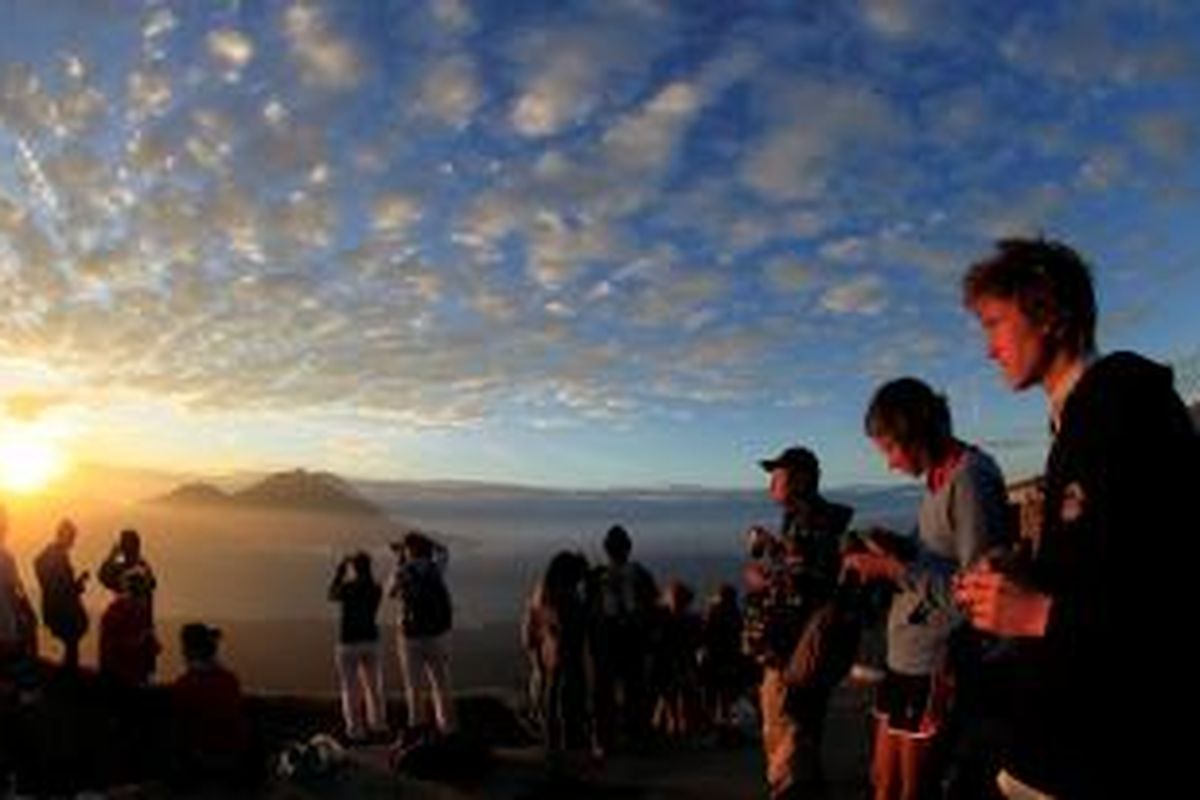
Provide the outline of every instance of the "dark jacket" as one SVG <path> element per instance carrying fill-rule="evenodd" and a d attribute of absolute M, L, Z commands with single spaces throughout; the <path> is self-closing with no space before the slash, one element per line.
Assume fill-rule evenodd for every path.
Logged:
<path fill-rule="evenodd" d="M 1136 783 L 1139 796 L 1167 796 L 1150 787 L 1181 762 L 1171 752 L 1172 740 L 1182 738 L 1160 717 L 1178 703 L 1162 657 L 1174 648 L 1173 639 L 1193 627 L 1182 568 L 1195 562 L 1183 556 L 1196 534 L 1193 493 L 1200 484 L 1200 448 L 1185 406 L 1173 388 L 1170 370 L 1132 353 L 1115 353 L 1096 362 L 1084 373 L 1062 410 L 1059 431 L 1048 456 L 1043 527 L 1028 577 L 1036 589 L 1053 597 L 1050 618 L 1044 638 L 1022 642 L 1013 750 L 1009 759 L 1013 773 L 1024 781 L 1062 798 L 1122 796 Z"/>
<path fill-rule="evenodd" d="M 830 502 L 819 496 L 802 511 L 785 511 L 780 534 L 795 541 L 803 558 L 805 585 L 802 589 L 823 599 L 832 595 L 840 570 L 840 552 L 841 538 L 847 529 L 854 512 L 850 506 Z"/>
<path fill-rule="evenodd" d="M 443 577 L 444 551 L 440 558 L 416 558 L 408 560 L 398 567 L 389 593 L 400 601 L 400 632 L 407 638 L 428 638 L 442 635 L 451 629 L 453 622 L 453 608 L 448 588 Z"/>
<path fill-rule="evenodd" d="M 840 545 L 854 509 L 819 498 L 799 509 L 785 511 L 779 534 L 787 544 L 788 552 L 771 558 L 768 568 L 768 585 L 766 590 L 747 593 L 743 636 L 743 650 L 761 663 L 777 666 L 787 662 L 800 639 L 810 616 L 834 596 L 840 569 Z"/>
<path fill-rule="evenodd" d="M 81 598 L 85 586 L 75 574 L 67 549 L 55 541 L 42 550 L 35 560 L 35 571 L 41 591 L 42 617 L 45 624 L 54 635 L 65 640 L 79 640 L 88 628 L 88 617 Z"/>
<path fill-rule="evenodd" d="M 636 561 L 628 561 L 621 564 L 603 564 L 593 570 L 589 587 L 590 601 L 598 623 L 611 629 L 627 630 L 632 634 L 639 636 L 646 634 L 646 626 L 652 623 L 659 590 L 652 575 L 646 568 Z"/>
<path fill-rule="evenodd" d="M 145 685 L 156 668 L 157 657 L 161 649 L 155 634 L 150 607 L 149 598 L 123 594 L 113 599 L 100 619 L 99 664 L 102 673 L 123 686 L 134 687 Z"/>
<path fill-rule="evenodd" d="M 329 596 L 331 601 L 339 603 L 340 607 L 339 642 L 343 644 L 358 644 L 374 642 L 379 639 L 379 631 L 376 618 L 382 597 L 382 587 L 371 578 L 358 578 L 347 580 L 338 575 L 330 587 Z"/>

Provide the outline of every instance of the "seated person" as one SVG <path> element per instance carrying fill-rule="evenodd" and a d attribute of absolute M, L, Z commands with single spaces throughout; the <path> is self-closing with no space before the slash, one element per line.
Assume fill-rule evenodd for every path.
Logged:
<path fill-rule="evenodd" d="M 246 783 L 255 775 L 251 730 L 245 711 L 240 684 L 236 676 L 218 661 L 220 630 L 200 623 L 188 623 L 181 629 L 181 642 L 186 665 L 185 672 L 172 683 L 169 690 L 177 778 L 183 783 Z"/>

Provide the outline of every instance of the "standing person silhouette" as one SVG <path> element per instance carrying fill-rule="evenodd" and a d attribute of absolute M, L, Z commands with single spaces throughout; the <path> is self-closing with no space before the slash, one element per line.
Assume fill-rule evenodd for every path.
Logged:
<path fill-rule="evenodd" d="M 127 587 L 125 577 L 129 572 L 137 572 L 139 576 L 137 580 L 140 588 L 144 593 L 152 622 L 153 620 L 153 594 L 157 587 L 157 582 L 154 572 L 142 554 L 141 537 L 135 529 L 123 529 L 98 570 L 98 576 L 100 583 L 114 593 L 120 594 L 126 591 Z"/>
<path fill-rule="evenodd" d="M 431 732 L 429 706 L 432 701 L 435 732 L 443 736 L 456 731 L 457 721 L 450 681 L 448 636 L 453 624 L 452 602 L 443 575 L 449 557 L 446 548 L 419 532 L 411 531 L 392 547 L 399 560 L 388 592 L 399 604 L 398 654 L 405 691 L 408 718 L 405 733 L 406 740 L 416 740 Z"/>
<path fill-rule="evenodd" d="M 700 671 L 706 721 L 716 729 L 718 737 L 728 739 L 734 730 L 734 711 L 737 701 L 746 688 L 748 667 L 741 649 L 743 621 L 736 587 L 730 584 L 721 584 L 709 598 L 703 615 L 702 642 L 700 657 Z"/>
<path fill-rule="evenodd" d="M 553 769 L 566 751 L 586 746 L 587 723 L 586 668 L 587 612 L 585 593 L 588 563 L 582 554 L 564 550 L 554 554 L 527 602 L 522 621 L 522 644 L 536 673 L 536 704 L 544 735 L 548 762 Z"/>
<path fill-rule="evenodd" d="M 376 619 L 382 596 L 382 588 L 372 575 L 372 562 L 369 553 L 360 551 L 339 562 L 328 592 L 329 599 L 340 606 L 339 636 L 336 648 L 336 661 L 339 678 L 345 734 L 351 743 L 365 742 L 370 737 L 379 737 L 387 733 L 386 706 L 384 696 L 379 628 Z"/>
<path fill-rule="evenodd" d="M 8 684 L 15 687 L 23 698 L 32 698 L 38 682 L 36 659 L 37 651 L 36 629 L 37 623 L 36 615 L 30 602 L 14 558 L 8 548 L 9 527 L 7 509 L 0 504 L 0 684 Z"/>
<path fill-rule="evenodd" d="M 87 570 L 77 575 L 70 560 L 70 551 L 77 538 L 77 528 L 69 518 L 60 522 L 53 541 L 46 546 L 35 559 L 35 572 L 40 586 L 43 622 L 53 635 L 61 641 L 64 649 L 63 666 L 70 671 L 77 669 L 79 662 L 79 643 L 88 629 L 88 615 L 81 599 L 90 576 Z"/>
<path fill-rule="evenodd" d="M 633 547 L 630 535 L 623 526 L 613 525 L 606 534 L 603 545 L 608 562 L 594 568 L 590 577 L 589 600 L 592 611 L 590 649 L 594 664 L 593 676 L 594 749 L 597 755 L 603 755 L 615 746 L 621 731 L 635 747 L 644 743 L 649 732 L 651 710 L 649 694 L 651 627 L 653 623 L 658 591 L 651 573 L 631 557 Z"/>
<path fill-rule="evenodd" d="M 131 689 L 147 686 L 156 667 L 158 654 L 162 650 L 156 636 L 151 606 L 153 580 L 148 571 L 136 566 L 122 573 L 121 590 L 115 594 L 100 619 L 99 665 L 101 672 L 117 688 Z"/>
<path fill-rule="evenodd" d="M 769 476 L 768 493 L 783 513 L 778 535 L 756 525 L 749 531 L 753 560 L 746 568 L 747 596 L 743 636 L 746 650 L 762 668 L 759 696 L 769 792 L 772 800 L 789 800 L 811 791 L 822 791 L 825 783 L 821 752 L 831 685 L 797 685 L 788 672 L 802 642 L 815 662 L 829 659 L 828 643 L 817 637 L 802 638 L 807 624 L 816 612 L 835 599 L 840 568 L 840 539 L 854 513 L 852 507 L 828 501 L 820 492 L 820 462 L 810 449 L 796 445 L 759 464 Z M 812 669 L 814 675 L 824 670 Z"/>

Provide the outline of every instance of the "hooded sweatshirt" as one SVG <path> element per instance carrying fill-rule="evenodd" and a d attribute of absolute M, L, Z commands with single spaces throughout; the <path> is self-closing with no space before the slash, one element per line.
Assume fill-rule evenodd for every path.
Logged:
<path fill-rule="evenodd" d="M 1174 639 L 1194 628 L 1194 617 L 1185 587 L 1197 577 L 1183 572 L 1197 562 L 1183 555 L 1195 551 L 1194 493 L 1200 486 L 1200 446 L 1186 408 L 1173 387 L 1171 370 L 1135 354 L 1121 351 L 1104 357 L 1089 367 L 1064 403 L 1059 429 L 1047 459 L 1043 526 L 1027 576 L 1033 587 L 1053 599 L 1045 636 L 1020 642 L 1013 745 L 1007 761 L 1016 777 L 1058 797 L 1161 796 L 1150 787 L 1183 762 L 1170 754 L 1180 736 L 1161 717 L 1193 691 L 1164 679 Z"/>

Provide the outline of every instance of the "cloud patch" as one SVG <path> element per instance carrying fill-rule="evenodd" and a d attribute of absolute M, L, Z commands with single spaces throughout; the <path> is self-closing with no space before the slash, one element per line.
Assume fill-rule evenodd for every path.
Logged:
<path fill-rule="evenodd" d="M 344 90 L 356 87 L 363 75 L 363 67 L 360 53 L 351 40 L 338 34 L 328 22 L 326 12 L 316 4 L 301 0 L 293 3 L 284 11 L 282 23 L 284 32 L 304 82 L 313 87 L 332 90 Z"/>
<path fill-rule="evenodd" d="M 878 315 L 888 306 L 888 297 L 885 283 L 882 278 L 876 275 L 864 275 L 834 286 L 826 290 L 821 296 L 820 304 L 823 309 L 833 314 Z"/>
<path fill-rule="evenodd" d="M 475 24 L 475 17 L 467 0 L 429 0 L 431 13 L 436 22 L 448 30 L 454 32 L 461 32 L 467 30 Z"/>
<path fill-rule="evenodd" d="M 206 43 L 209 55 L 215 61 L 226 80 L 235 80 L 239 78 L 242 71 L 254 57 L 255 51 L 253 42 L 247 35 L 236 29 L 230 28 L 222 28 L 210 32 L 206 38 Z"/>
<path fill-rule="evenodd" d="M 2 402 L 5 415 L 10 419 L 26 423 L 36 421 L 49 411 L 71 402 L 70 396 L 64 394 L 50 393 L 17 392 L 7 395 Z"/>
<path fill-rule="evenodd" d="M 1194 152 L 1196 140 L 1196 125 L 1181 113 L 1173 112 L 1163 112 L 1141 116 L 1133 121 L 1132 130 L 1136 140 L 1146 153 L 1161 160 L 1174 163 L 1183 162 L 1187 156 Z"/>
<path fill-rule="evenodd" d="M 814 275 L 813 269 L 807 265 L 790 256 L 781 256 L 773 259 L 764 267 L 764 275 L 768 284 L 773 290 L 786 294 L 793 294 L 808 288 L 812 283 Z"/>
<path fill-rule="evenodd" d="M 457 55 L 442 59 L 433 64 L 421 82 L 418 102 L 422 111 L 450 126 L 461 127 L 467 125 L 483 101 L 483 87 L 477 75 L 476 67 L 469 56 Z"/>
<path fill-rule="evenodd" d="M 769 199 L 783 201 L 816 198 L 826 189 L 838 154 L 857 147 L 886 148 L 893 146 L 907 135 L 907 121 L 888 100 L 868 87 L 852 83 L 801 78 L 771 88 L 764 99 L 772 121 L 762 136 L 752 146 L 742 166 L 742 177 L 746 184 Z"/>

